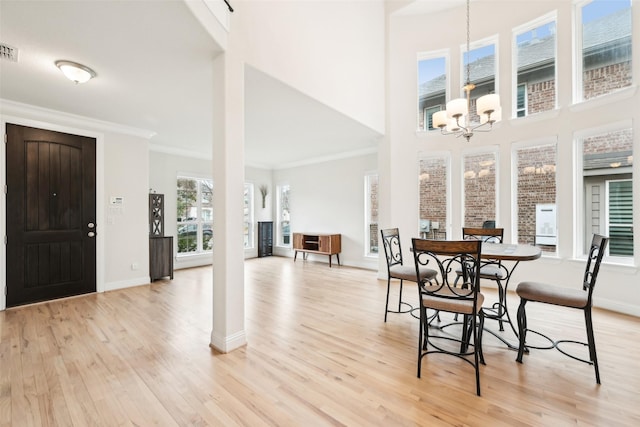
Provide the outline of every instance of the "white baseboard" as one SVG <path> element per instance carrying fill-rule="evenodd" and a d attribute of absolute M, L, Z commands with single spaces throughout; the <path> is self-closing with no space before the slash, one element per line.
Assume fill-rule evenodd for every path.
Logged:
<path fill-rule="evenodd" d="M 217 335 L 213 330 L 211 336 L 211 341 L 210 346 L 216 350 L 221 352 L 226 353 L 230 352 L 247 344 L 246 337 L 244 330 L 226 337 Z"/>
<path fill-rule="evenodd" d="M 143 276 L 141 277 L 113 282 L 105 283 L 104 290 L 108 291 L 133 287 L 142 285 L 146 285 L 150 284 L 150 276 Z"/>

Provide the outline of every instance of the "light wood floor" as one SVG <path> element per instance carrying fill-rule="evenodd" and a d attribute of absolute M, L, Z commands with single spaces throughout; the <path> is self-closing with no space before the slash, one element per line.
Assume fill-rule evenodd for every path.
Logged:
<path fill-rule="evenodd" d="M 158 281 L 151 285 L 46 303 L 0 312 L 0 426 L 91 426 L 208 425 L 219 426 L 314 426 L 335 425 L 358 426 L 472 425 L 485 426 L 625 426 L 640 425 L 640 319 L 598 310 L 593 315 L 603 385 L 596 385 L 592 367 L 568 358 L 555 351 L 532 351 L 521 366 L 515 362 L 516 353 L 485 333 L 484 352 L 487 365 L 481 368 L 482 398 L 475 395 L 473 367 L 454 358 L 435 355 L 425 357 L 422 379 L 416 378 L 418 320 L 407 314 L 390 314 L 387 324 L 383 322 L 386 281 L 376 280 L 376 272 L 282 258 L 271 257 L 246 261 L 246 331 L 249 345 L 228 354 L 217 354 L 208 347 L 211 328 L 211 271 L 209 267 L 177 271 L 173 281 Z M 551 333 L 561 331 L 568 337 L 583 337 L 583 319 L 580 311 L 536 310 L 530 305 L 529 322 Z M 417 300 L 415 285 L 406 285 L 408 300 Z"/>

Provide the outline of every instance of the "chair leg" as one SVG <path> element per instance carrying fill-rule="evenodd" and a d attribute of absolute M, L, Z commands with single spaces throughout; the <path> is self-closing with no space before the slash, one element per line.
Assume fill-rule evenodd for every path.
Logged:
<path fill-rule="evenodd" d="M 498 313 L 499 331 L 504 331 L 503 322 L 504 311 L 505 303 L 505 297 L 506 299 L 505 291 L 500 280 L 496 278 L 498 289 L 499 294 L 498 301 L 499 301 L 498 308 Z"/>
<path fill-rule="evenodd" d="M 590 355 L 590 359 L 593 363 L 595 371 L 596 379 L 597 384 L 601 384 L 600 379 L 599 370 L 596 351 L 594 335 L 593 331 L 591 311 L 591 307 L 587 307 L 585 310 L 585 317 L 587 333 L 589 351 Z"/>
<path fill-rule="evenodd" d="M 483 355 L 482 345 L 482 341 L 484 325 L 484 313 L 481 309 L 478 315 L 479 319 L 478 330 L 478 334 L 477 338 L 478 340 L 477 344 L 480 358 L 480 361 L 483 365 L 486 364 Z"/>
<path fill-rule="evenodd" d="M 388 279 L 387 288 L 386 300 L 385 309 L 384 322 L 388 321 L 387 320 L 388 308 L 390 289 L 390 284 L 391 278 L 389 275 Z"/>
<path fill-rule="evenodd" d="M 521 298 L 521 301 L 517 311 L 517 319 L 519 335 L 519 345 L 518 354 L 516 360 L 517 362 L 522 363 L 522 359 L 525 347 L 527 325 L 525 305 L 528 300 Z"/>
<path fill-rule="evenodd" d="M 481 344 L 481 338 L 479 338 L 479 332 L 476 326 L 476 315 L 472 315 L 470 321 L 472 330 L 471 332 L 474 337 L 474 362 L 476 382 L 476 390 L 477 396 L 481 396 L 480 386 L 480 382 L 479 361 L 481 352 L 480 348 Z"/>
<path fill-rule="evenodd" d="M 420 378 L 421 376 L 421 368 L 423 345 L 423 333 L 424 335 L 424 345 L 428 344 L 427 343 L 428 335 L 428 328 L 425 324 L 426 320 L 426 309 L 421 303 L 420 308 L 420 322 L 419 331 L 418 350 L 417 373 L 417 377 Z"/>
<path fill-rule="evenodd" d="M 398 304 L 398 312 L 401 312 L 402 297 L 403 285 L 403 281 L 401 278 L 400 281 L 399 295 Z"/>
<path fill-rule="evenodd" d="M 462 335 L 461 340 L 460 353 L 465 353 L 468 348 L 469 342 L 473 333 L 471 329 L 473 324 L 474 324 L 471 316 L 467 315 L 463 315 L 462 328 Z M 471 326 L 468 324 L 471 323 Z"/>

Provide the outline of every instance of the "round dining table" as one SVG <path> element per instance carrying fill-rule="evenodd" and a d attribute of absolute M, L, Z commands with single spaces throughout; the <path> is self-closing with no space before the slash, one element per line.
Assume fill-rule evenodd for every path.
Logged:
<path fill-rule="evenodd" d="M 499 283 L 502 287 L 499 291 L 499 300 L 490 307 L 483 307 L 483 312 L 486 319 L 492 319 L 500 321 L 500 330 L 503 330 L 503 323 L 507 323 L 517 339 L 518 333 L 516 326 L 512 323 L 508 308 L 508 304 L 507 291 L 510 280 L 515 269 L 520 262 L 536 260 L 541 257 L 542 252 L 540 247 L 527 244 L 515 244 L 483 242 L 481 249 L 482 267 L 490 266 L 497 268 L 501 273 L 498 279 Z M 511 349 L 517 350 L 517 344 L 512 344 L 501 335 L 494 331 L 485 327 L 485 331 L 490 333 L 501 341 Z"/>

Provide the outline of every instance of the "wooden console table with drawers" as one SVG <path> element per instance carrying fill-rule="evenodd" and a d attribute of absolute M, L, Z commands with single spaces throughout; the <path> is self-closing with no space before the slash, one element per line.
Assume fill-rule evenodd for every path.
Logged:
<path fill-rule="evenodd" d="M 341 234 L 304 233 L 293 233 L 294 262 L 296 261 L 298 251 L 303 253 L 303 259 L 306 260 L 308 253 L 320 254 L 329 256 L 329 266 L 332 267 L 332 256 L 335 255 L 340 266 L 339 254 L 341 251 Z"/>

